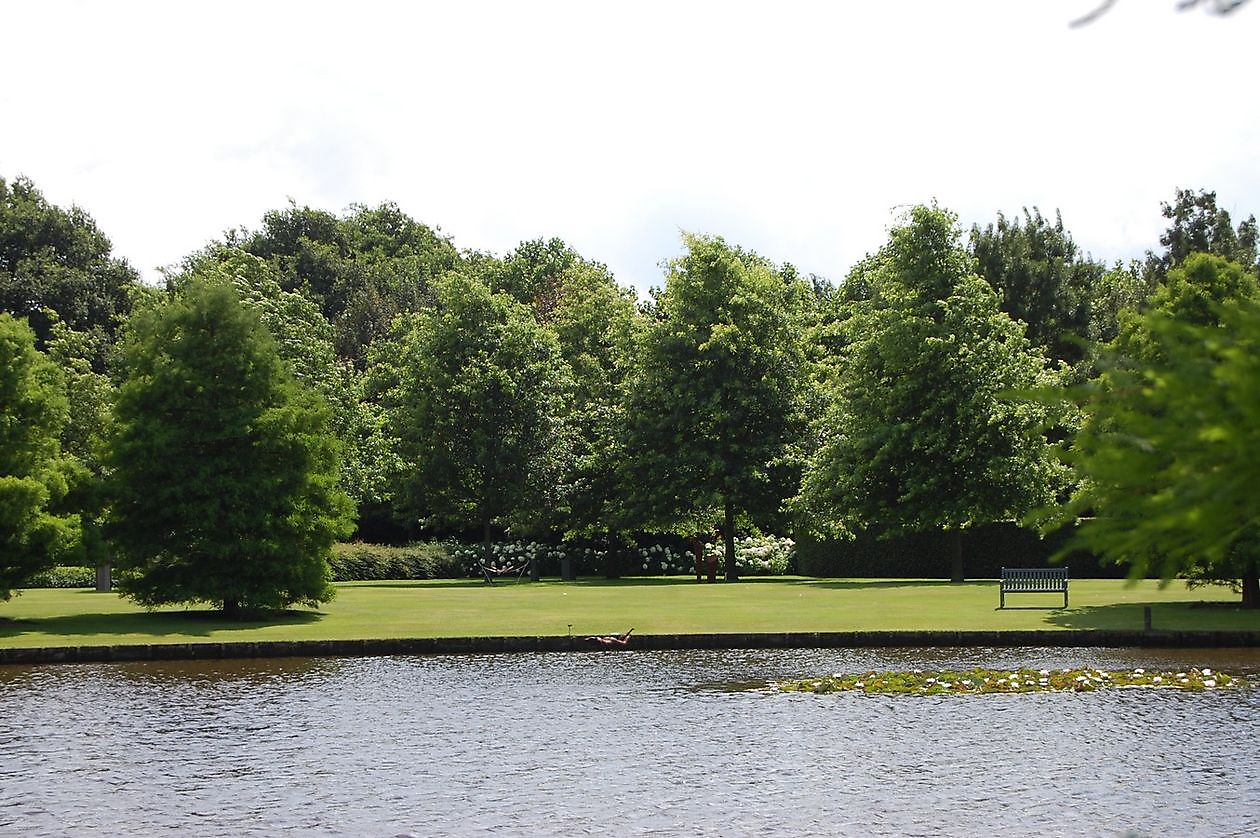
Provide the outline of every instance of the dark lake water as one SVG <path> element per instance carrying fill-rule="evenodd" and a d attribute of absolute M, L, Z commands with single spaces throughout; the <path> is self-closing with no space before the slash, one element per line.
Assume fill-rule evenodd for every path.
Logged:
<path fill-rule="evenodd" d="M 1210 667 L 1260 677 L 1260 656 L 1255 651 L 1058 649 L 874 650 L 870 649 L 413 657 L 0 667 L 0 834 L 11 835 L 776 835 L 1252 835 L 1260 833 L 1260 689 L 1197 693 L 1167 691 L 927 697 L 774 694 L 754 689 L 772 679 L 882 668 L 976 666 Z"/>

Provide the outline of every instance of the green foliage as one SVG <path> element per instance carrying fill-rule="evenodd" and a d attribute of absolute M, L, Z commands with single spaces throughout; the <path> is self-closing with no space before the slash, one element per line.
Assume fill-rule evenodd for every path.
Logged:
<path fill-rule="evenodd" d="M 972 227 L 969 247 L 977 262 L 979 272 L 1000 294 L 1002 311 L 1027 325 L 1027 336 L 1033 345 L 1041 347 L 1049 360 L 1075 364 L 1085 356 L 1085 340 L 1091 321 L 1092 290 L 1104 273 L 1103 266 L 1081 254 L 1057 213 L 1052 226 L 1035 207 L 1032 212 L 1024 210 L 1023 219 L 1009 220 L 999 212 L 997 222 L 982 230 L 978 225 Z"/>
<path fill-rule="evenodd" d="M 1112 341 L 1118 336 L 1123 318 L 1146 309 L 1150 296 L 1157 287 L 1152 278 L 1141 270 L 1137 262 L 1127 265 L 1117 264 L 1103 274 L 1094 285 L 1091 292 L 1090 321 L 1087 335 L 1090 347 L 1095 348 Z"/>
<path fill-rule="evenodd" d="M 354 204 L 344 217 L 292 204 L 285 210 L 269 212 L 264 217 L 262 229 L 256 232 L 239 231 L 229 236 L 227 244 L 236 245 L 270 263 L 278 273 L 285 291 L 299 290 L 315 301 L 334 328 L 334 346 L 338 354 L 363 369 L 371 343 L 389 334 L 391 321 L 398 315 L 416 311 L 433 302 L 432 280 L 459 264 L 459 256 L 451 242 L 432 229 L 409 218 L 394 204 L 386 203 L 374 208 Z"/>
<path fill-rule="evenodd" d="M 324 402 L 296 384 L 266 329 L 229 286 L 193 281 L 163 306 L 134 315 L 124 351 L 126 379 L 119 390 L 107 461 L 111 470 L 108 533 L 119 549 L 118 564 L 124 571 L 122 590 L 142 604 L 220 602 L 225 613 L 327 601 L 331 596 L 327 557 L 336 538 L 348 530 L 349 502 L 337 488 L 337 453 Z"/>
<path fill-rule="evenodd" d="M 397 469 L 384 428 L 384 416 L 379 407 L 366 399 L 363 374 L 350 361 L 338 359 L 334 351 L 334 330 L 315 303 L 302 293 L 282 290 L 280 273 L 272 264 L 239 249 L 215 246 L 186 260 L 182 273 L 169 277 L 168 283 L 175 291 L 194 281 L 216 283 L 232 287 L 245 305 L 254 311 L 275 340 L 281 358 L 289 364 L 297 381 L 320 395 L 331 407 L 331 429 L 341 444 L 340 486 L 356 503 L 381 502 L 388 498 L 387 476 Z"/>
<path fill-rule="evenodd" d="M 819 540 L 801 537 L 794 550 L 794 571 L 807 576 L 830 578 L 874 578 L 937 579 L 947 576 L 952 558 L 953 534 L 940 531 L 912 532 L 891 535 L 875 530 L 862 530 L 847 538 Z M 1097 556 L 1078 550 L 1056 557 L 1074 533 L 1070 527 L 1043 535 L 1014 521 L 999 521 L 967 528 L 961 539 L 969 576 L 981 579 L 998 578 L 1002 567 L 1045 567 L 1053 562 L 1067 567 L 1072 580 L 1087 578 L 1117 578 L 1124 572 L 1112 564 L 1101 564 Z"/>
<path fill-rule="evenodd" d="M 1260 235 L 1254 216 L 1250 216 L 1234 228 L 1228 211 L 1217 207 L 1215 191 L 1201 190 L 1197 193 L 1178 188 L 1173 204 L 1162 203 L 1162 215 L 1172 223 L 1159 238 L 1165 252 L 1158 255 L 1148 251 L 1146 259 L 1146 272 L 1159 281 L 1163 281 L 1172 269 L 1194 253 L 1207 253 L 1238 263 L 1253 274 L 1260 273 L 1260 259 L 1257 251 Z"/>
<path fill-rule="evenodd" d="M 374 351 L 372 373 L 402 460 L 410 466 L 398 477 L 397 503 L 407 513 L 432 525 L 479 526 L 488 546 L 491 525 L 532 525 L 539 514 L 554 507 L 566 442 L 561 426 L 569 380 L 553 334 L 540 326 L 524 306 L 504 294 L 494 294 L 479 277 L 454 272 L 434 283 L 438 304 L 421 313 L 399 321 L 394 338 Z"/>
<path fill-rule="evenodd" d="M 138 283 L 138 274 L 124 261 L 112 258 L 110 243 L 87 213 L 74 206 L 68 212 L 50 204 L 29 180 L 19 177 L 10 184 L 0 177 L 0 311 L 27 318 L 41 348 L 50 337 L 53 320 L 50 310 L 71 329 L 93 335 L 93 351 L 89 359 L 95 372 L 103 372 L 120 317 L 130 311 L 130 287 Z"/>
<path fill-rule="evenodd" d="M 417 579 L 459 578 L 467 575 L 464 563 L 443 543 L 422 543 L 403 546 L 390 546 L 355 542 L 335 544 L 329 561 L 334 582 Z"/>
<path fill-rule="evenodd" d="M 60 509 L 78 472 L 75 461 L 62 455 L 59 438 L 67 420 L 68 408 L 60 369 L 35 349 L 35 336 L 27 324 L 0 312 L 0 600 L 8 600 L 12 590 L 37 571 L 50 565 L 80 543 L 79 518 Z"/>
<path fill-rule="evenodd" d="M 642 341 L 640 365 L 630 391 L 626 464 L 626 502 L 635 525 L 687 533 L 705 532 L 720 520 L 727 545 L 727 579 L 738 579 L 733 543 L 737 514 L 747 514 L 756 522 L 774 523 L 786 499 L 794 493 L 799 473 L 797 444 L 805 427 L 802 393 L 806 378 L 801 333 L 799 284 L 775 272 L 766 261 L 726 244 L 721 238 L 686 235 L 687 254 L 669 264 L 666 284 Z"/>
<path fill-rule="evenodd" d="M 56 588 L 69 589 L 94 588 L 96 584 L 96 574 L 94 568 L 78 566 L 53 566 L 33 575 L 25 582 L 24 587 L 31 588 Z"/>
<path fill-rule="evenodd" d="M 871 299 L 858 301 L 844 327 L 848 338 L 839 385 L 823 443 L 809 465 L 796 506 L 814 532 L 840 534 L 874 526 L 889 531 L 957 530 L 1005 518 L 1048 500 L 1065 479 L 1042 432 L 1050 419 L 1047 407 L 1012 398 L 1014 393 L 1055 384 L 1056 379 L 1024 336 L 1022 327 L 999 309 L 996 294 L 986 282 L 970 272 L 971 262 L 960 244 L 954 216 L 937 208 L 920 206 L 896 229 L 868 272 Z"/>
<path fill-rule="evenodd" d="M 1153 311 L 1137 319 L 1128 337 L 1123 336 L 1103 378 L 1078 392 L 1088 419 L 1074 442 L 1073 462 L 1085 483 L 1066 510 L 1068 517 L 1093 513 L 1081 525 L 1077 543 L 1130 567 L 1132 576 L 1154 571 L 1166 579 L 1184 572 L 1196 577 L 1244 579 L 1244 603 L 1260 606 L 1256 550 L 1260 507 L 1255 488 L 1260 465 L 1260 297 L 1252 288 L 1240 299 L 1232 296 L 1218 302 L 1211 322 L 1200 322 L 1202 295 L 1178 293 L 1179 284 L 1171 274 L 1169 288 Z M 1226 264 L 1190 257 L 1186 277 L 1211 274 L 1218 280 L 1231 272 Z M 1235 286 L 1228 280 L 1214 285 L 1219 292 Z"/>
<path fill-rule="evenodd" d="M 66 509 L 76 511 L 80 517 L 82 553 L 79 560 L 86 565 L 100 565 L 110 562 L 109 550 L 100 531 L 105 501 L 103 488 L 104 466 L 102 461 L 104 441 L 111 425 L 116 386 L 108 375 L 93 370 L 92 363 L 96 342 L 94 333 L 71 330 L 54 312 L 50 312 L 51 334 L 47 344 L 47 354 L 60 368 L 65 380 L 68 403 L 68 418 L 60 437 L 62 450 L 76 461 L 76 476 L 65 502 Z"/>
<path fill-rule="evenodd" d="M 558 239 L 526 241 L 500 263 L 488 262 L 490 281 L 534 312 L 536 319 L 556 336 L 560 354 L 569 370 L 568 412 L 564 419 L 569 447 L 563 466 L 556 515 L 548 524 L 570 537 L 591 537 L 614 530 L 621 491 L 615 464 L 623 453 L 627 383 L 635 362 L 634 341 L 642 326 L 632 292 L 617 285 L 604 266 L 587 261 Z"/>

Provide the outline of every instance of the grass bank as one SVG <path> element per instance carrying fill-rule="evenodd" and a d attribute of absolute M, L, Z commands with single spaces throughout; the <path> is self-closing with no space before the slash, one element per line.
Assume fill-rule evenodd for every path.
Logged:
<path fill-rule="evenodd" d="M 632 627 L 640 634 L 890 631 L 1141 630 L 1144 606 L 1151 606 L 1154 626 L 1158 630 L 1260 631 L 1260 614 L 1231 607 L 1238 597 L 1223 586 L 1189 590 L 1179 582 L 1163 588 L 1148 580 L 1131 585 L 1119 580 L 1072 580 L 1070 609 L 1061 609 L 1061 595 L 1008 595 L 1008 608 L 998 611 L 997 583 L 991 580 L 954 584 L 940 581 L 819 579 L 792 577 L 760 578 L 734 584 L 697 584 L 688 578 L 655 578 L 487 585 L 473 580 L 339 583 L 337 598 L 318 610 L 294 610 L 252 622 L 227 623 L 210 612 L 179 609 L 144 610 L 117 596 L 82 590 L 34 589 L 0 605 L 0 648 L 205 642 L 381 639 L 483 636 L 553 636 L 619 632 Z"/>

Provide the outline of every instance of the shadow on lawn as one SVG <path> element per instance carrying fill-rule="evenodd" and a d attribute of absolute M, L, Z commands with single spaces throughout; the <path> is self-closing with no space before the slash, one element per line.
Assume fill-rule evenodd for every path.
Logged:
<path fill-rule="evenodd" d="M 527 579 L 502 579 L 491 585 L 483 579 L 473 578 L 456 580 L 446 579 L 422 580 L 395 580 L 367 581 L 351 583 L 354 588 L 381 588 L 396 589 L 423 588 L 434 590 L 457 588 L 480 588 L 488 590 L 545 586 L 618 587 L 696 585 L 694 578 L 680 577 L 632 577 L 613 579 L 601 577 L 582 577 L 573 581 L 565 582 L 556 577 L 543 577 L 536 584 Z M 790 580 L 775 580 L 781 582 Z"/>
<path fill-rule="evenodd" d="M 797 579 L 792 581 L 796 584 L 803 584 L 819 588 L 846 590 L 887 589 L 900 588 L 939 588 L 945 590 L 967 588 L 994 588 L 996 593 L 996 580 L 970 580 L 957 583 L 939 579 L 876 579 L 866 580 L 862 579 L 852 580 Z"/>
<path fill-rule="evenodd" d="M 1260 630 L 1260 612 L 1241 608 L 1241 603 L 1221 602 L 1157 601 L 1108 604 L 1061 610 L 1045 619 L 1048 624 L 1071 629 L 1138 630 L 1144 629 L 1144 608 L 1151 607 L 1153 631 L 1232 630 Z"/>
<path fill-rule="evenodd" d="M 433 589 L 458 588 L 508 589 L 518 586 L 538 585 L 623 588 L 630 587 L 693 587 L 708 586 L 709 582 L 699 583 L 691 576 L 654 576 L 610 578 L 591 576 L 585 576 L 566 583 L 555 577 L 544 577 L 537 584 L 527 580 L 500 580 L 493 586 L 481 579 L 473 578 L 457 580 L 396 580 L 352 582 L 354 588 L 426 588 Z M 848 590 L 939 587 L 943 588 L 996 587 L 996 580 L 973 580 L 957 583 L 939 579 L 869 579 L 847 580 L 792 576 L 746 576 L 734 583 L 727 583 L 720 576 L 715 584 L 754 585 L 805 585 L 810 587 Z"/>
<path fill-rule="evenodd" d="M 251 615 L 244 619 L 228 621 L 216 610 L 173 611 L 128 613 L 89 613 L 20 619 L 0 619 L 0 637 L 8 638 L 26 636 L 37 639 L 41 636 L 83 637 L 109 635 L 145 635 L 155 637 L 182 635 L 204 637 L 216 632 L 230 632 L 276 626 L 310 624 L 322 618 L 322 612 L 290 610 Z"/>

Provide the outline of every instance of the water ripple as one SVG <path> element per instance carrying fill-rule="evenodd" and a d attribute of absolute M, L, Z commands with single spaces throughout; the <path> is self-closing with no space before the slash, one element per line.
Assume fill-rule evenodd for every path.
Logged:
<path fill-rule="evenodd" d="M 1252 754 L 1260 729 L 1260 690 L 1202 693 L 1146 691 L 978 696 L 777 695 L 748 689 L 785 677 L 886 668 L 1042 666 L 1161 667 L 1207 665 L 1233 672 L 1260 672 L 1255 652 L 1046 649 L 948 650 L 816 650 L 282 660 L 0 668 L 0 833 L 30 835 L 437 835 L 957 835 L 1008 831 L 1049 835 L 1248 834 L 1260 831 L 1260 765 Z"/>

